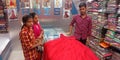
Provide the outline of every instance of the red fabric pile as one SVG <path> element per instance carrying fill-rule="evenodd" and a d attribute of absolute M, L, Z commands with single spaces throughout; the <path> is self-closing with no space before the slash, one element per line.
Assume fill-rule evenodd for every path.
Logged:
<path fill-rule="evenodd" d="M 79 41 L 75 40 L 75 38 L 71 36 L 72 37 L 68 37 L 61 35 L 61 37 L 51 41 L 45 43 L 44 48 L 43 56 L 43 60 L 99 60 L 91 50 L 87 47 L 81 43 Z"/>

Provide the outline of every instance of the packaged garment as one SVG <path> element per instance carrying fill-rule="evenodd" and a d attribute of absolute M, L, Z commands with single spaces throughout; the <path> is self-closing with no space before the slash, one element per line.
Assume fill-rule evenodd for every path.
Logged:
<path fill-rule="evenodd" d="M 111 37 L 112 38 L 116 37 L 115 36 L 115 32 L 110 30 L 107 31 L 107 36 Z"/>
<path fill-rule="evenodd" d="M 109 37 L 105 37 L 105 41 L 109 42 L 110 43 L 114 43 L 113 39 L 112 39 Z"/>
<path fill-rule="evenodd" d="M 120 17 L 118 17 L 118 26 L 120 26 Z"/>
<path fill-rule="evenodd" d="M 78 41 L 76 40 L 74 36 L 67 37 L 63 35 L 60 35 L 60 38 L 58 38 L 54 40 L 49 41 L 44 44 L 44 45 L 43 60 L 99 60 L 97 57 L 89 48 Z"/>
<path fill-rule="evenodd" d="M 118 12 L 116 13 L 120 14 L 120 3 L 118 6 Z"/>
<path fill-rule="evenodd" d="M 120 34 L 118 33 L 119 34 L 115 34 L 115 37 L 119 39 L 120 39 Z"/>
<path fill-rule="evenodd" d="M 120 39 L 116 38 L 112 39 L 117 43 L 119 43 L 120 45 Z"/>
<path fill-rule="evenodd" d="M 110 45 L 109 44 L 105 42 L 102 42 L 98 44 L 100 45 L 100 46 L 104 48 L 108 48 Z"/>

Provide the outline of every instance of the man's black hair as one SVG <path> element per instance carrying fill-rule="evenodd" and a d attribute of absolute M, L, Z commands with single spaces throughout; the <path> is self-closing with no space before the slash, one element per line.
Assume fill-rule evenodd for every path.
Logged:
<path fill-rule="evenodd" d="M 86 7 L 86 3 L 83 2 L 79 4 L 79 8 L 84 7 Z"/>

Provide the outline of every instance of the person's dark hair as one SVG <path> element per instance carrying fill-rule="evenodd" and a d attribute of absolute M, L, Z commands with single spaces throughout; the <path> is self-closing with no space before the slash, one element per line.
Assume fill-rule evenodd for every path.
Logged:
<path fill-rule="evenodd" d="M 33 17 L 30 15 L 25 15 L 22 17 L 22 21 L 23 25 L 21 29 L 25 26 L 26 22 L 31 18 Z"/>
<path fill-rule="evenodd" d="M 38 15 L 34 12 L 30 13 L 30 14 L 32 17 L 33 18 L 36 16 L 34 15 Z"/>
<path fill-rule="evenodd" d="M 79 4 L 79 8 L 84 7 L 86 7 L 86 3 L 83 2 Z"/>

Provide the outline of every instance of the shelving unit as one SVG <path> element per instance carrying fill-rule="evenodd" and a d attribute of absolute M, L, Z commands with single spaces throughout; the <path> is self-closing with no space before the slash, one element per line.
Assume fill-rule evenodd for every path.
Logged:
<path fill-rule="evenodd" d="M 7 27 L 7 22 L 5 14 L 6 14 L 4 10 L 4 5 L 2 1 L 3 0 L 0 0 L 1 4 L 0 2 L 0 33 L 7 32 L 8 32 Z"/>
<path fill-rule="evenodd" d="M 111 45 L 111 49 L 113 50 L 113 53 L 117 53 L 115 52 L 120 53 L 120 36 L 119 31 L 120 29 L 117 27 L 120 27 L 119 22 L 119 16 L 120 18 L 118 11 L 119 13 L 119 9 L 120 1 L 118 0 L 109 0 L 108 4 L 106 5 L 108 6 L 107 9 L 108 20 L 108 24 L 107 27 L 108 25 L 107 30 L 108 28 L 107 33 L 105 39 L 105 41 Z M 116 54 L 113 54 L 113 58 L 114 56 Z M 120 55 L 118 56 L 117 57 L 120 57 Z M 112 5 L 112 9 L 111 7 Z M 111 13 L 112 12 L 114 13 Z M 120 59 L 120 58 L 119 58 L 119 59 Z"/>
<path fill-rule="evenodd" d="M 116 57 L 114 57 L 117 51 L 119 54 L 120 50 L 120 22 L 119 24 L 120 20 L 120 14 L 119 16 L 120 10 L 120 1 L 118 0 L 93 0 L 92 2 L 88 2 L 88 13 L 92 18 L 93 26 L 92 33 L 92 37 L 90 42 L 88 46 L 90 46 L 90 48 L 92 48 L 95 52 L 97 56 L 98 54 L 98 58 L 99 56 L 101 60 L 112 59 L 110 58 L 114 59 Z M 107 48 L 101 47 L 100 43 L 103 42 L 107 44 L 108 44 L 109 47 Z M 120 55 L 118 56 L 117 54 L 117 57 L 120 57 Z M 117 60 L 116 58 L 115 60 Z M 101 50 L 102 49 L 104 50 Z"/>

